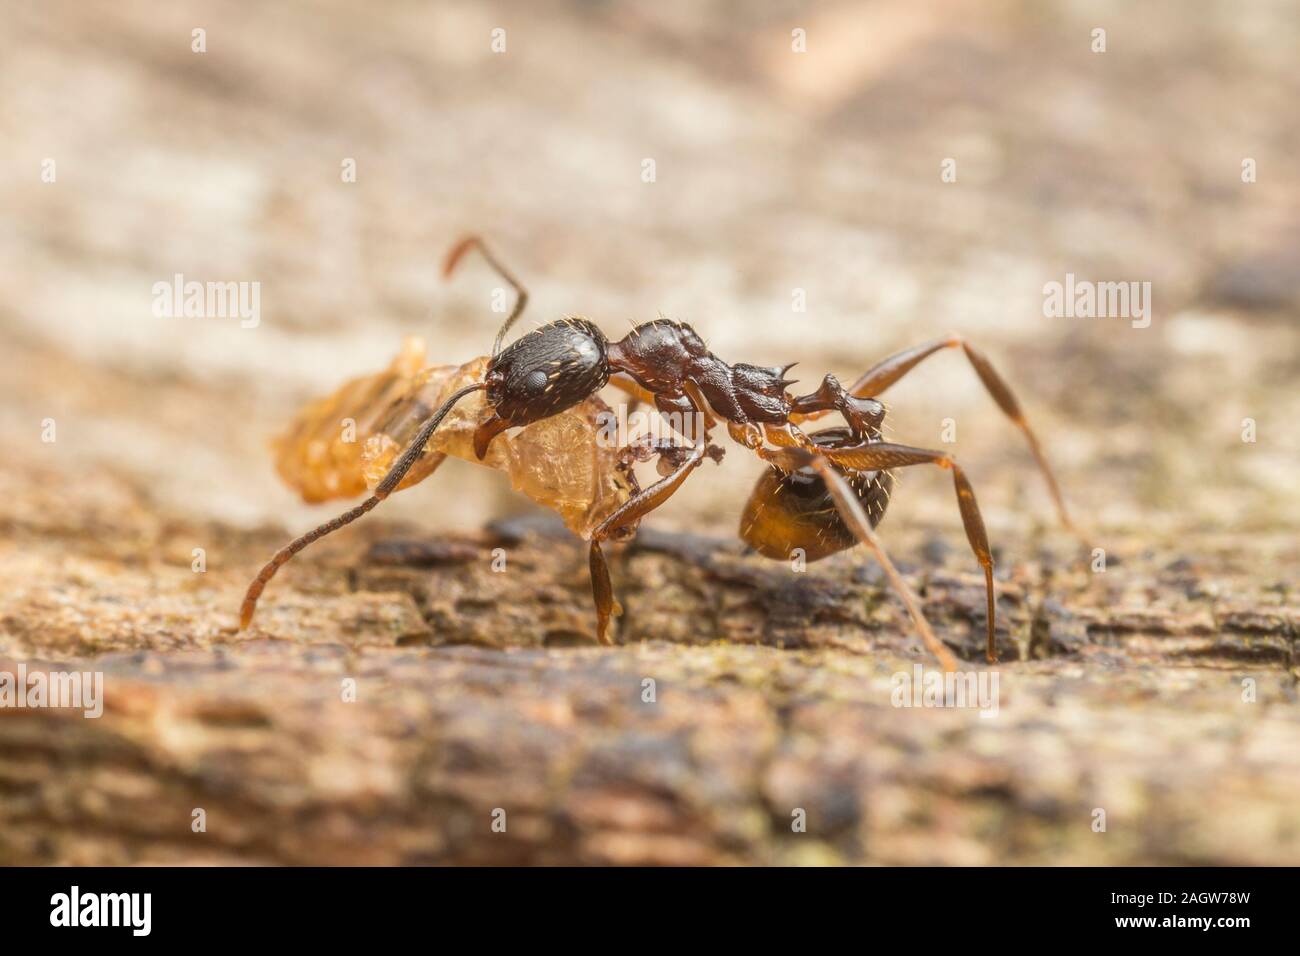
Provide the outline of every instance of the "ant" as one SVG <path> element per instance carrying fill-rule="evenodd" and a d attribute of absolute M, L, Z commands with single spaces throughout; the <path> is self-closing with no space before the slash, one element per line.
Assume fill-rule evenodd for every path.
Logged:
<path fill-rule="evenodd" d="M 472 249 L 515 291 L 515 303 L 494 341 L 492 354 L 459 366 L 424 367 L 422 346 L 410 342 L 388 371 L 349 382 L 333 396 L 307 407 L 280 444 L 279 471 L 309 502 L 374 490 L 364 502 L 281 548 L 250 584 L 241 608 L 240 629 L 250 625 L 261 592 L 280 567 L 307 545 L 363 516 L 394 492 L 426 478 L 448 454 L 506 470 L 517 489 L 560 512 L 571 530 L 587 539 L 599 642 L 610 645 L 609 620 L 619 612 L 601 542 L 630 538 L 642 518 L 664 504 L 707 457 L 720 462 L 723 451 L 710 442 L 710 431 L 722 419 L 730 438 L 768 463 L 743 512 L 739 534 L 754 550 L 784 560 L 799 548 L 811 562 L 861 543 L 873 554 L 901 598 L 923 642 L 946 670 L 956 669 L 956 659 L 932 631 L 915 597 L 872 530 L 882 518 L 893 490 L 893 469 L 929 464 L 951 471 L 966 538 L 984 573 L 987 602 L 987 660 L 996 664 L 994 564 L 981 514 L 967 475 L 948 453 L 883 441 L 881 429 L 886 410 L 877 397 L 932 354 L 960 347 L 993 400 L 1025 436 L 1065 528 L 1074 530 L 1047 460 L 1012 391 L 981 352 L 956 333 L 900 352 L 877 363 L 846 389 L 831 373 L 809 395 L 791 396 L 789 368 L 727 363 L 712 353 L 690 325 L 662 318 L 638 326 L 613 343 L 591 321 L 575 316 L 551 322 L 502 347 L 503 340 L 528 303 L 528 291 L 476 235 L 454 244 L 442 267 L 446 278 Z M 610 411 L 596 394 L 609 383 L 667 413 L 703 423 L 703 434 L 684 445 L 660 442 L 614 451 L 595 439 L 596 422 Z M 631 471 L 631 464 L 659 454 L 659 480 L 642 490 Z M 334 435 L 341 411 L 357 423 L 366 441 L 343 444 Z M 837 412 L 845 424 L 807 433 L 802 425 Z"/>

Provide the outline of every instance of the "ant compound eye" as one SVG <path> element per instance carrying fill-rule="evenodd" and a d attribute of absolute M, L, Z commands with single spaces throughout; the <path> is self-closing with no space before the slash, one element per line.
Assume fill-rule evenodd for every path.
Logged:
<path fill-rule="evenodd" d="M 487 374 L 488 398 L 498 417 L 512 426 L 527 424 L 558 413 L 582 401 L 604 386 L 609 376 L 606 338 L 598 328 L 584 319 L 568 318 L 551 323 L 520 338 L 496 356 L 489 365 Z"/>
<path fill-rule="evenodd" d="M 548 380 L 547 374 L 539 369 L 535 369 L 526 376 L 524 380 L 524 389 L 527 394 L 538 396 L 545 390 Z"/>

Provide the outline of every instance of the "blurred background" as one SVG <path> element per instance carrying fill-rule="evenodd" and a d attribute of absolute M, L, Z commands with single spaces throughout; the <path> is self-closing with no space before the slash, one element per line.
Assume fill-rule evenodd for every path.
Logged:
<path fill-rule="evenodd" d="M 1300 389 L 1299 7 L 1289 0 L 777 2 L 258 2 L 9 0 L 0 19 L 0 273 L 0 659 L 91 660 L 110 674 L 104 720 L 0 714 L 0 862 L 595 862 L 1294 863 L 1300 857 L 1295 649 Z M 795 367 L 810 391 L 828 370 L 849 382 L 885 354 L 955 331 L 982 348 L 1017 390 L 1075 513 L 1110 551 L 1110 573 L 1093 575 L 1056 531 L 1050 501 L 1026 448 L 957 352 L 935 355 L 888 392 L 891 438 L 955 451 L 975 485 L 999 558 L 1007 696 L 1000 721 L 889 707 L 889 674 L 920 659 L 908 625 L 860 555 L 827 561 L 807 576 L 646 535 L 651 528 L 731 540 L 759 463 L 733 445 L 643 526 L 646 548 L 614 571 L 628 613 L 617 649 L 593 648 L 585 559 L 572 544 L 519 545 L 522 574 L 478 574 L 484 522 L 528 509 L 497 474 L 456 461 L 383 509 L 436 544 L 453 531 L 473 545 L 435 570 L 366 569 L 364 546 L 392 526 L 377 518 L 336 537 L 278 578 L 259 633 L 236 634 L 233 617 L 247 577 L 278 544 L 341 509 L 303 506 L 276 478 L 267 444 L 304 402 L 389 363 L 406 335 L 423 336 L 435 362 L 462 363 L 491 349 L 495 277 L 475 258 L 444 284 L 437 267 L 465 231 L 482 233 L 533 294 L 521 328 L 580 313 L 614 336 L 660 314 L 690 322 L 724 360 Z M 881 529 L 952 646 L 978 655 L 984 600 L 944 475 L 912 468 Z M 1043 286 L 1067 279 L 1151 283 L 1152 319 L 1046 317 Z M 155 316 L 154 283 L 258 282 L 260 321 Z M 364 673 L 365 708 L 338 705 L 338 674 Z M 508 799 L 514 815 L 509 841 L 486 835 L 487 812 Z M 666 706 L 639 708 L 644 674 L 664 680 Z M 790 806 L 810 807 L 809 839 L 790 839 Z M 212 832 L 191 840 L 192 807 L 211 810 Z M 1260 707 L 1244 706 L 1239 674 L 1258 677 Z M 1090 813 L 1109 809 L 1113 838 L 1098 840 Z"/>
<path fill-rule="evenodd" d="M 789 363 L 810 388 L 829 370 L 848 381 L 888 352 L 955 330 L 983 347 L 1018 390 L 1078 512 L 1103 525 L 1256 528 L 1295 524 L 1299 391 L 1300 183 L 1294 57 L 1300 14 L 1292 3 L 957 3 L 376 3 L 18 3 L 1 31 L 0 314 L 7 445 L 70 475 L 113 474 L 181 510 L 248 527 L 276 518 L 297 529 L 316 517 L 276 481 L 265 444 L 304 400 L 388 363 L 406 334 L 424 336 L 436 361 L 459 362 L 487 352 L 500 317 L 489 308 L 496 279 L 476 261 L 445 285 L 436 268 L 446 247 L 467 229 L 483 233 L 533 293 L 522 328 L 576 312 L 616 334 L 659 313 L 691 322 L 728 361 Z M 1050 505 L 1023 446 L 955 352 L 930 360 L 889 393 L 894 438 L 933 447 L 946 417 L 994 528 L 1050 518 Z M 496 475 L 453 462 L 429 488 L 394 500 L 392 514 L 465 529 L 521 504 Z M 1043 316 L 1043 285 L 1071 274 L 1092 281 L 1151 282 L 1153 323 Z M 151 287 L 179 272 L 188 280 L 260 282 L 261 322 L 153 316 Z M 699 524 L 730 535 L 757 464 L 735 451 L 658 514 L 660 525 Z M 890 518 L 957 524 L 943 477 L 915 474 Z M 47 416 L 61 428 L 57 455 L 30 443 Z M 1245 417 L 1257 421 L 1258 442 L 1242 444 Z M 1254 160 L 1258 181 L 1242 183 L 1244 159 Z M 206 53 L 192 52 L 194 29 L 205 30 Z M 956 182 L 942 181 L 944 160 L 955 160 Z M 505 53 L 492 52 L 495 28 L 504 29 Z M 1105 29 L 1105 53 L 1093 52 L 1095 28 Z"/>

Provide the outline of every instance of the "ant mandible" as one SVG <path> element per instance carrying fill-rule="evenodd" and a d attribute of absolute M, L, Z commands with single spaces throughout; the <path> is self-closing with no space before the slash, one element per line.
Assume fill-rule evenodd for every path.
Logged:
<path fill-rule="evenodd" d="M 298 538 L 279 551 L 250 584 L 241 608 L 240 629 L 248 627 L 264 587 L 282 565 L 311 543 L 367 513 L 396 490 L 422 480 L 449 452 L 504 467 L 493 442 L 510 444 L 506 430 L 532 425 L 598 402 L 597 392 L 610 383 L 665 412 L 683 413 L 704 424 L 703 434 L 685 447 L 659 449 L 662 478 L 642 491 L 622 462 L 598 457 L 598 468 L 621 473 L 595 476 L 619 492 L 597 521 L 569 525 L 589 540 L 589 563 L 600 643 L 609 644 L 610 617 L 619 612 L 601 542 L 632 535 L 641 519 L 669 499 L 707 456 L 719 461 L 722 451 L 710 443 L 708 431 L 722 419 L 732 439 L 769 464 L 744 509 L 739 535 L 764 556 L 786 560 L 799 548 L 810 562 L 861 543 L 872 552 L 903 601 L 925 645 L 947 670 L 956 669 L 956 659 L 930 628 L 914 595 L 873 532 L 892 495 L 892 469 L 927 463 L 951 471 L 967 539 L 984 573 L 987 602 L 987 659 L 996 663 L 994 564 L 975 494 L 963 470 L 948 453 L 883 441 L 881 430 L 885 409 L 877 397 L 926 358 L 942 350 L 960 348 L 1003 413 L 1023 432 L 1066 528 L 1073 530 L 1060 492 L 1038 442 L 1010 388 L 983 355 L 956 333 L 883 359 L 847 388 L 829 373 L 815 392 L 796 397 L 787 393 L 789 368 L 729 364 L 712 353 L 690 325 L 661 318 L 641 325 L 614 343 L 586 318 L 568 317 L 535 329 L 503 349 L 501 343 L 528 303 L 527 290 L 476 235 L 458 241 L 446 258 L 442 273 L 448 277 L 469 250 L 477 250 L 516 294 L 515 304 L 495 338 L 492 354 L 439 376 L 441 402 L 431 413 L 426 388 L 435 369 L 422 369 L 422 351 L 404 375 L 357 379 L 316 411 L 331 421 L 343 396 L 362 392 L 387 413 L 375 421 L 405 421 L 408 427 L 374 426 L 375 438 L 390 451 L 376 459 L 387 469 L 381 480 L 361 481 L 359 463 L 350 463 L 341 484 L 332 474 L 329 493 L 311 493 L 281 465 L 281 471 L 309 501 L 355 493 L 371 483 L 374 493 L 358 506 Z M 429 444 L 452 409 L 471 395 L 479 404 L 444 429 L 438 455 Z M 800 426 L 837 411 L 846 424 L 809 433 Z M 541 457 L 579 453 L 552 445 Z M 533 494 L 538 501 L 556 506 L 544 493 Z"/>

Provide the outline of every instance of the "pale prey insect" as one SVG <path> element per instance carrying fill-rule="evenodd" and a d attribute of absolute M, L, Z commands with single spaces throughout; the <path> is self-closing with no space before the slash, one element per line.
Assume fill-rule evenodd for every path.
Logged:
<path fill-rule="evenodd" d="M 900 352 L 876 364 L 847 388 L 829 373 L 809 395 L 791 396 L 785 367 L 728 364 L 712 353 L 690 325 L 664 319 L 649 321 L 614 343 L 586 318 L 570 317 L 546 324 L 502 349 L 502 341 L 527 304 L 527 291 L 475 236 L 455 244 L 443 267 L 448 275 L 467 252 L 476 248 L 518 295 L 489 355 L 458 366 L 425 367 L 423 347 L 411 342 L 387 371 L 357 379 L 302 411 L 277 446 L 279 474 L 309 502 L 372 492 L 360 505 L 291 542 L 277 553 L 250 584 L 241 609 L 241 629 L 251 623 L 262 590 L 281 566 L 310 543 L 365 514 L 394 492 L 427 478 L 448 454 L 507 471 L 516 489 L 559 513 L 571 531 L 588 541 L 598 640 L 608 645 L 610 618 L 619 612 L 601 542 L 632 536 L 641 519 L 670 498 L 705 458 L 722 459 L 721 449 L 710 442 L 710 429 L 724 421 L 730 437 L 769 463 L 743 510 L 740 536 L 762 555 L 787 560 L 797 548 L 812 562 L 861 542 L 872 552 L 903 601 L 924 643 L 947 669 L 956 667 L 955 657 L 931 630 L 914 595 L 873 532 L 891 499 L 893 469 L 928 463 L 951 471 L 966 536 L 985 577 L 988 661 L 996 661 L 993 559 L 973 489 L 959 464 L 947 453 L 883 441 L 881 431 L 885 410 L 877 397 L 926 358 L 944 349 L 960 348 L 999 407 L 1023 432 L 1049 487 L 1063 525 L 1071 527 L 1060 491 L 1015 396 L 984 355 L 956 334 Z M 685 443 L 620 448 L 597 439 L 609 410 L 597 393 L 610 383 L 660 410 L 704 422 L 702 433 Z M 632 471 L 633 462 L 658 455 L 661 478 L 642 490 Z M 809 433 L 803 424 L 837 412 L 845 424 Z M 356 425 L 352 442 L 339 437 L 341 419 Z"/>

